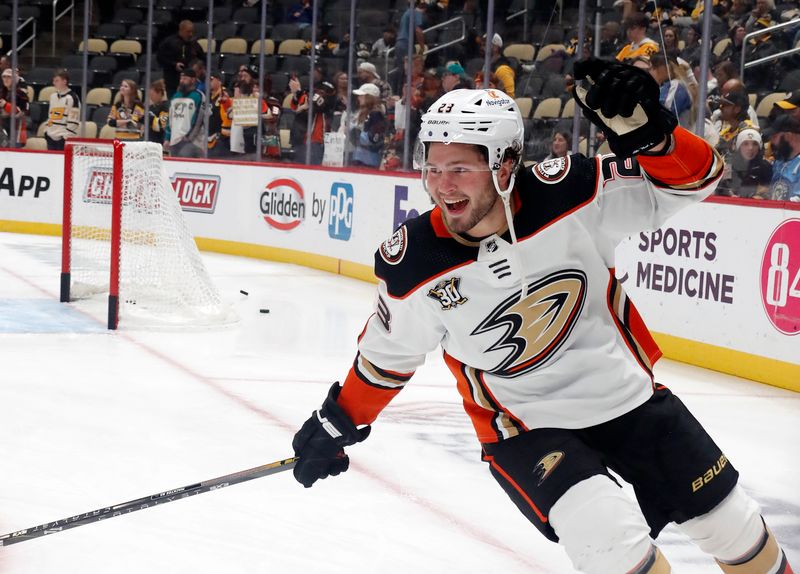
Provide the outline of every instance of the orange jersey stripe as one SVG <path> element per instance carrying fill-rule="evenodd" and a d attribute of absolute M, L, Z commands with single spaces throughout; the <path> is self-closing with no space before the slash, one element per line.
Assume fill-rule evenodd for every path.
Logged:
<path fill-rule="evenodd" d="M 709 173 L 714 159 L 713 151 L 707 143 L 684 128 L 679 127 L 673 132 L 674 146 L 672 152 L 662 156 L 638 155 L 637 160 L 646 173 L 659 181 L 671 186 L 678 186 L 702 182 L 706 179 L 715 175 Z"/>

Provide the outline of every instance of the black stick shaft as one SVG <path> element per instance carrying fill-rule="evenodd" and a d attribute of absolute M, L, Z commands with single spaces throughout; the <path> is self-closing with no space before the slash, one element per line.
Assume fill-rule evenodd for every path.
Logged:
<path fill-rule="evenodd" d="M 103 508 L 35 526 L 0 536 L 0 547 L 9 545 L 52 534 L 87 524 L 118 516 L 218 489 L 287 470 L 293 468 L 298 460 L 297 456 L 193 484 L 147 496 L 109 507 Z"/>

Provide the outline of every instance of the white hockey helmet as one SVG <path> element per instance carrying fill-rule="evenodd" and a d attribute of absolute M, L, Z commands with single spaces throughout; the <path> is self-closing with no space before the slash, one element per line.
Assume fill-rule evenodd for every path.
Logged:
<path fill-rule="evenodd" d="M 518 163 L 521 156 L 524 138 L 524 130 L 523 121 L 515 100 L 500 90 L 496 89 L 458 89 L 445 94 L 432 105 L 422 117 L 419 138 L 421 143 L 426 144 L 431 142 L 469 144 L 484 146 L 488 151 L 488 160 L 489 168 L 494 171 L 499 169 L 508 147 L 516 153 Z"/>

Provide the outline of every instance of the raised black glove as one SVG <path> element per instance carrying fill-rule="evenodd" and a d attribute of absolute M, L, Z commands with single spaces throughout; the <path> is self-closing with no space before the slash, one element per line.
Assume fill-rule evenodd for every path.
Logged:
<path fill-rule="evenodd" d="M 344 448 L 366 439 L 372 428 L 368 426 L 358 429 L 340 406 L 335 402 L 341 389 L 338 382 L 333 384 L 321 408 L 313 413 L 296 434 L 292 443 L 295 454 L 299 459 L 293 470 L 295 479 L 307 488 L 312 486 L 316 480 L 337 475 L 349 468 L 349 457 L 344 453 Z"/>
<path fill-rule="evenodd" d="M 572 95 L 589 120 L 603 131 L 611 149 L 618 156 L 629 157 L 647 150 L 662 142 L 679 125 L 676 116 L 659 102 L 660 91 L 657 83 L 646 71 L 631 65 L 594 58 L 589 58 L 575 63 L 574 70 L 576 82 Z"/>

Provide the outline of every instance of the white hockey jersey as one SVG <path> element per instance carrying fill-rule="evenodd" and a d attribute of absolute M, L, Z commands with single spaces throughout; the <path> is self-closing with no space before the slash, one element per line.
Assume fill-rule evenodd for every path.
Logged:
<path fill-rule="evenodd" d="M 668 154 L 621 160 L 612 155 L 592 158 L 578 155 L 547 161 L 526 169 L 518 176 L 513 196 L 517 247 L 512 246 L 508 232 L 478 239 L 450 233 L 438 207 L 402 225 L 376 252 L 375 272 L 379 279 L 376 309 L 359 338 L 359 352 L 337 400 L 357 425 L 371 423 L 423 362 L 426 354 L 440 345 L 481 443 L 496 442 L 536 427 L 583 428 L 613 419 L 644 403 L 653 393 L 652 366 L 661 353 L 614 275 L 615 245 L 631 234 L 660 227 L 673 213 L 712 194 L 722 170 L 722 160 L 704 141 L 679 127 Z"/>

